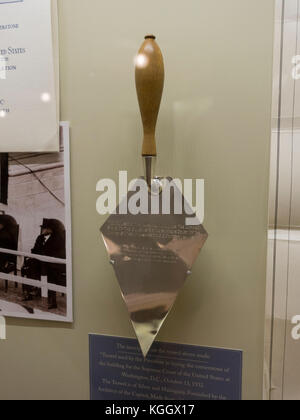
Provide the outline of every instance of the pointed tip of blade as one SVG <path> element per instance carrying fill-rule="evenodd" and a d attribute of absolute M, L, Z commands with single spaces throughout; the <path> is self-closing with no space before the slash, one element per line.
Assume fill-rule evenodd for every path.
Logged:
<path fill-rule="evenodd" d="M 143 344 L 139 341 L 141 349 L 141 350 L 143 354 L 144 359 L 146 359 L 149 352 L 156 337 L 153 337 L 153 340 L 149 343 L 145 345 L 146 344 Z"/>
<path fill-rule="evenodd" d="M 149 323 L 138 323 L 131 320 L 133 327 L 141 349 L 141 350 L 145 360 L 157 336 L 169 313 L 171 309 L 170 307 L 168 312 L 164 318 L 159 320 L 154 320 Z"/>
<path fill-rule="evenodd" d="M 158 330 L 154 332 L 150 325 L 146 323 L 139 323 L 132 321 L 132 324 L 137 338 L 143 355 L 146 360 L 146 358 L 158 333 Z"/>

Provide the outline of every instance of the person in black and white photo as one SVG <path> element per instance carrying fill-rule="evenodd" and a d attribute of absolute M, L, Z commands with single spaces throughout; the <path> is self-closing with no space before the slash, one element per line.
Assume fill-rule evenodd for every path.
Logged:
<path fill-rule="evenodd" d="M 17 231 L 18 229 L 17 224 L 14 218 L 8 215 L 0 215 L 0 248 L 10 250 L 17 250 Z M 1 252 L 0 255 L 0 272 L 9 273 L 13 269 L 15 265 L 16 257 L 8 253 Z"/>
<path fill-rule="evenodd" d="M 66 259 L 66 238 L 64 225 L 59 220 L 53 219 L 45 219 L 41 227 L 41 233 L 36 240 L 34 247 L 31 252 L 33 254 L 62 259 Z M 22 269 L 22 274 L 32 279 L 40 280 L 42 276 L 46 276 L 48 280 L 48 283 L 66 287 L 66 265 L 57 263 L 44 262 L 34 259 L 27 259 Z M 40 297 L 40 289 L 36 290 L 34 287 L 28 286 L 24 286 L 24 300 L 29 301 L 34 299 L 34 297 Z M 49 290 L 48 295 L 48 310 L 56 309 L 57 305 L 56 292 Z"/>

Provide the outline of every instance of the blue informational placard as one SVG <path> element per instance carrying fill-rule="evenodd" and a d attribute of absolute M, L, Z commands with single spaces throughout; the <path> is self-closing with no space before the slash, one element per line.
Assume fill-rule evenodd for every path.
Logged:
<path fill-rule="evenodd" d="M 98 335 L 90 335 L 90 366 L 91 400 L 150 400 L 154 401 L 191 400 L 241 400 L 242 380 L 242 352 L 239 351 L 169 343 L 155 342 L 145 361 L 142 355 L 137 340 L 117 337 Z"/>

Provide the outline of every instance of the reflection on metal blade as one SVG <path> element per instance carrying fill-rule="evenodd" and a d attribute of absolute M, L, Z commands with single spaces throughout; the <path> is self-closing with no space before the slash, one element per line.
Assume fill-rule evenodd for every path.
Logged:
<path fill-rule="evenodd" d="M 180 290 L 184 284 L 196 259 L 208 236 L 202 225 L 186 226 L 186 217 L 192 217 L 187 212 L 187 205 L 181 215 L 175 214 L 176 200 L 180 200 L 185 203 L 182 195 L 171 188 L 170 203 L 171 214 L 162 214 L 162 206 L 160 202 L 160 213 L 155 215 L 131 214 L 123 215 L 119 213 L 119 207 L 115 214 L 110 216 L 106 223 L 100 229 L 112 264 L 137 337 L 145 358 L 161 327 L 169 313 L 177 297 Z M 129 193 L 126 199 L 127 204 L 134 193 Z M 162 201 L 162 193 L 158 198 Z M 124 210 L 124 202 L 120 204 Z"/>

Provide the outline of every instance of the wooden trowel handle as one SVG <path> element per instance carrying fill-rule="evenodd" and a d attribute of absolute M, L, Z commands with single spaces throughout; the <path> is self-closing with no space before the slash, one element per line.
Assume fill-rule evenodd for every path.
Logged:
<path fill-rule="evenodd" d="M 142 153 L 143 156 L 156 156 L 156 142 L 155 137 L 156 125 L 161 102 L 164 84 L 164 65 L 162 53 L 153 35 L 147 35 L 145 40 L 138 53 L 136 60 L 136 66 L 135 73 L 137 94 L 144 128 L 144 137 Z"/>

